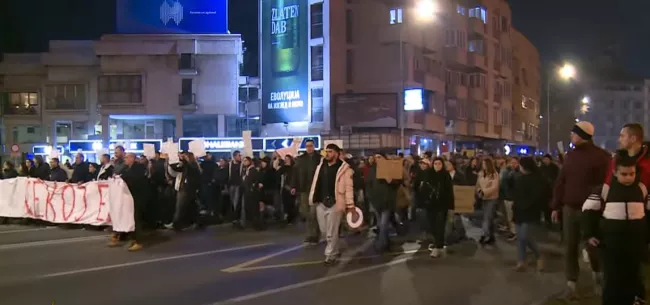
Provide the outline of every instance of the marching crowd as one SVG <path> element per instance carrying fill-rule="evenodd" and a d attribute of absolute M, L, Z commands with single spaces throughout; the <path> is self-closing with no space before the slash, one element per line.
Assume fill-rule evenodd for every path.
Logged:
<path fill-rule="evenodd" d="M 130 233 L 112 232 L 109 247 L 119 246 L 126 238 L 131 240 L 130 252 L 142 249 L 142 233 L 164 228 L 179 231 L 192 227 L 200 230 L 207 224 L 229 221 L 237 229 L 265 230 L 270 226 L 281 227 L 305 221 L 305 244 L 316 245 L 325 239 L 325 265 L 336 264 L 340 256 L 339 239 L 348 222 L 363 221 L 363 226 L 354 230 L 373 232 L 377 252 L 391 251 L 391 236 L 417 233 L 434 259 L 446 256 L 446 246 L 466 237 L 460 216 L 455 210 L 455 186 L 474 187 L 474 208 L 482 218 L 482 235 L 478 243 L 488 246 L 496 243 L 495 231 L 503 231 L 508 241 L 516 243 L 518 252 L 516 271 L 527 270 L 527 253 L 531 252 L 536 260 L 536 270 L 543 271 L 543 259 L 535 237 L 539 228 L 555 229 L 554 222 L 561 227 L 565 252 L 566 298 L 577 298 L 576 285 L 578 279 L 580 253 L 587 252 L 596 287 L 602 292 L 603 305 L 644 304 L 645 294 L 641 265 L 645 258 L 648 240 L 647 210 L 650 206 L 646 185 L 650 184 L 650 155 L 644 141 L 643 129 L 638 123 L 623 126 L 619 140 L 621 150 L 612 155 L 593 144 L 594 127 L 588 122 L 578 122 L 571 131 L 571 141 L 575 148 L 555 161 L 551 155 L 540 157 L 504 157 L 489 155 L 470 157 L 458 154 L 435 156 L 428 152 L 423 156 L 390 156 L 380 152 L 366 158 L 358 158 L 346 153 L 335 144 L 327 145 L 323 154 L 317 151 L 313 141 L 306 140 L 306 151 L 298 156 L 275 154 L 271 157 L 251 158 L 234 151 L 231 160 L 217 160 L 209 153 L 199 161 L 191 152 L 180 152 L 180 162 L 172 165 L 159 153 L 152 159 L 125 152 L 123 147 L 116 146 L 114 156 L 102 155 L 99 164 L 86 162 L 82 154 L 76 155 L 74 164 L 61 165 L 58 159 L 51 159 L 48 165 L 39 155 L 23 163 L 17 171 L 11 162 L 4 162 L 3 179 L 26 176 L 44 180 L 77 183 L 107 179 L 117 174 L 125 181 L 134 199 L 136 230 Z M 377 168 L 382 159 L 401 159 L 403 166 L 402 179 L 379 179 Z"/>

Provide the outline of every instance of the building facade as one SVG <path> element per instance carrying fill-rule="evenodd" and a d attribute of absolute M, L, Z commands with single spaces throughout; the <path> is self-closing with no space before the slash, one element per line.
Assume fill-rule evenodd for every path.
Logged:
<path fill-rule="evenodd" d="M 590 122 L 594 125 L 595 131 L 594 140 L 595 144 L 610 151 L 615 151 L 618 147 L 618 138 L 622 127 L 628 123 L 639 123 L 643 126 L 647 133 L 650 127 L 650 117 L 648 113 L 650 109 L 650 80 L 639 80 L 635 81 L 617 81 L 599 82 L 591 85 L 589 90 L 587 91 L 586 98 L 581 101 L 577 114 L 578 120 L 585 120 Z"/>
<path fill-rule="evenodd" d="M 515 141 L 519 129 L 515 129 L 513 99 L 520 103 L 521 96 L 514 96 L 514 38 L 510 7 L 505 0 L 463 1 L 433 1 L 436 13 L 422 14 L 419 5 L 422 1 L 362 0 L 334 1 L 328 0 L 290 1 L 260 0 L 261 46 L 282 46 L 288 34 L 277 29 L 290 28 L 298 33 L 290 37 L 309 37 L 303 45 L 291 47 L 297 68 L 301 55 L 309 59 L 303 81 L 299 79 L 300 71 L 296 70 L 289 77 L 275 72 L 277 55 L 289 49 L 262 48 L 260 59 L 262 86 L 262 123 L 263 133 L 277 135 L 323 134 L 327 138 L 342 139 L 347 149 L 397 149 L 404 147 L 413 152 L 459 149 L 463 147 L 502 151 L 504 144 Z M 534 131 L 526 140 L 523 134 L 520 142 L 530 146 L 534 141 Z M 293 18 L 310 25 L 303 29 L 292 26 Z M 527 127 L 532 130 L 538 126 L 534 119 L 526 117 Z M 537 54 L 531 44 L 522 50 Z M 287 98 L 276 103 L 279 95 Z M 539 96 L 527 93 L 535 101 Z"/>
<path fill-rule="evenodd" d="M 533 44 L 522 34 L 514 28 L 512 32 L 513 50 L 513 66 L 514 82 L 512 98 L 513 114 L 513 142 L 532 147 L 539 147 L 540 106 L 541 88 L 541 73 L 539 53 Z"/>
<path fill-rule="evenodd" d="M 240 83 L 239 74 L 242 57 L 241 39 L 239 35 L 104 35 L 99 41 L 51 41 L 48 52 L 37 54 L 6 54 L 0 64 L 2 111 L 5 148 L 18 143 L 22 152 L 31 152 L 34 146 L 45 145 L 58 146 L 73 140 L 99 140 L 107 145 L 111 140 L 156 139 L 179 138 L 184 136 L 197 137 L 224 137 L 230 134 L 240 134 L 247 119 L 239 106 L 238 96 Z"/>

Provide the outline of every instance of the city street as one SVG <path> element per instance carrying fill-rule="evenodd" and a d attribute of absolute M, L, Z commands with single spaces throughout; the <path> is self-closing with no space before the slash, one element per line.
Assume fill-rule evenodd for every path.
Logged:
<path fill-rule="evenodd" d="M 305 248 L 301 243 L 301 227 L 274 229 L 264 232 L 236 231 L 227 226 L 212 227 L 202 232 L 187 231 L 182 233 L 162 232 L 151 240 L 142 252 L 128 253 L 125 248 L 106 248 L 106 233 L 81 230 L 67 230 L 59 228 L 39 228 L 9 225 L 0 227 L 0 294 L 3 305 L 34 305 L 43 304 L 84 305 L 146 304 L 169 305 L 262 304 L 266 305 L 303 304 L 317 305 L 334 304 L 433 304 L 526 305 L 535 304 L 562 288 L 560 257 L 550 243 L 545 244 L 548 260 L 548 273 L 514 273 L 515 247 L 502 241 L 498 248 L 484 249 L 469 241 L 450 247 L 448 258 L 434 260 L 415 243 L 404 243 L 401 251 L 379 257 L 373 253 L 370 239 L 360 236 L 346 237 L 344 256 L 338 265 L 328 268 L 322 265 L 322 248 Z"/>

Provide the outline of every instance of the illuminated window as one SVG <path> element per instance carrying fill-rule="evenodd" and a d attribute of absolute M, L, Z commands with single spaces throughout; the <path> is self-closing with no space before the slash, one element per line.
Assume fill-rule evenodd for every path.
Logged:
<path fill-rule="evenodd" d="M 394 8 L 390 9 L 390 23 L 391 25 L 404 23 L 403 22 L 403 12 L 402 8 Z"/>
<path fill-rule="evenodd" d="M 479 7 L 471 8 L 469 11 L 469 17 L 472 18 L 476 18 L 482 20 L 484 24 L 487 24 L 487 12 L 485 8 L 478 6 Z"/>

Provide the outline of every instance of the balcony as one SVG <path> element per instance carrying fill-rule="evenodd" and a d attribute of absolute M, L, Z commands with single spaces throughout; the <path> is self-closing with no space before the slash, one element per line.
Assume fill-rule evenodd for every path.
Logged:
<path fill-rule="evenodd" d="M 476 52 L 469 52 L 468 55 L 468 66 L 475 67 L 485 71 L 487 70 L 486 57 L 480 53 Z"/>
<path fill-rule="evenodd" d="M 179 74 L 185 76 L 189 76 L 198 75 L 198 70 L 196 66 L 196 59 L 194 55 L 195 54 L 181 54 L 178 63 Z"/>
<path fill-rule="evenodd" d="M 470 88 L 469 91 L 469 98 L 470 100 L 483 102 L 486 98 L 487 96 L 487 92 L 486 88 L 483 88 L 479 87 L 477 88 Z"/>
<path fill-rule="evenodd" d="M 193 94 L 179 94 L 179 98 L 178 102 L 179 106 L 184 107 L 189 106 L 187 107 L 195 106 L 196 104 L 196 94 L 192 93 Z"/>
<path fill-rule="evenodd" d="M 86 104 L 85 100 L 81 99 L 69 99 L 57 97 L 58 98 L 52 98 L 47 100 L 45 104 L 46 110 L 55 111 L 82 111 L 86 110 Z"/>
<path fill-rule="evenodd" d="M 0 93 L 0 105 L 2 108 L 2 114 L 5 115 L 31 116 L 35 116 L 40 114 L 40 106 L 38 103 L 38 93 Z"/>
<path fill-rule="evenodd" d="M 473 33 L 483 34 L 484 35 L 487 31 L 487 26 L 481 19 L 475 18 L 471 17 L 473 18 L 469 18 L 469 28 L 468 32 Z"/>
<path fill-rule="evenodd" d="M 466 99 L 468 94 L 468 90 L 467 87 L 459 85 L 447 84 L 445 87 L 446 92 L 446 96 L 449 98 L 453 98 Z"/>
<path fill-rule="evenodd" d="M 467 64 L 467 52 L 464 48 L 453 46 L 445 47 L 443 52 L 444 52 L 443 56 L 445 60 L 447 65 L 451 65 L 454 68 L 463 69 Z"/>

